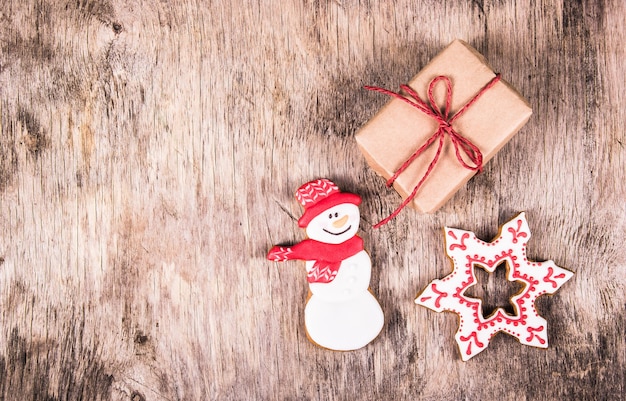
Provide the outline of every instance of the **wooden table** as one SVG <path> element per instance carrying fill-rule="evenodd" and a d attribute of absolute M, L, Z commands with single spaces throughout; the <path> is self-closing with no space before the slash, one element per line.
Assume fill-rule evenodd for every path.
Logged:
<path fill-rule="evenodd" d="M 486 1 L 310 2 L 290 1 L 220 2 L 4 0 L 0 6 L 0 400 L 609 400 L 624 399 L 626 359 L 625 330 L 626 217 L 625 82 L 626 7 L 624 1 L 564 1 L 514 2 Z M 425 216 L 408 209 L 386 226 L 373 231 L 372 224 L 391 212 L 400 200 L 366 164 L 355 143 L 354 134 L 388 99 L 361 89 L 366 83 L 396 89 L 455 37 L 469 41 L 530 101 L 535 114 L 518 135 L 438 212 Z M 549 349 L 525 347 L 506 334 L 497 335 L 485 351 L 464 363 L 454 340 L 458 319 L 453 313 L 438 314 L 413 303 L 415 296 L 432 280 L 450 273 L 441 230 L 444 225 L 471 230 L 487 241 L 520 210 L 526 212 L 533 235 L 527 247 L 531 260 L 551 260 L 576 273 L 553 297 L 540 297 L 536 309 L 548 320 Z M 302 212 L 292 193 L 304 182 L 320 177 L 332 178 L 342 189 L 363 196 L 361 233 L 373 262 L 371 289 L 382 305 L 386 323 L 379 337 L 362 350 L 343 353 L 322 349 L 307 341 L 302 318 L 308 289 L 302 262 L 268 262 L 264 255 L 273 244 L 298 242 L 305 235 L 295 222 Z M 501 293 L 502 278 L 484 274 L 479 291 Z"/>

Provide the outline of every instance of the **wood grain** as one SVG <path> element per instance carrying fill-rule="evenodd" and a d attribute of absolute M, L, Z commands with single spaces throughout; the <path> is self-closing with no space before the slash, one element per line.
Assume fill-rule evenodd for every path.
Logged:
<path fill-rule="evenodd" d="M 623 1 L 482 1 L 312 2 L 263 0 L 258 2 L 122 0 L 4 0 L 0 12 L 0 400 L 351 400 L 355 399 L 490 400 L 624 399 L 626 360 L 625 328 L 626 218 L 624 82 L 625 5 Z M 528 125 L 471 182 L 434 215 L 419 215 L 409 210 L 379 231 L 370 226 L 390 212 L 400 200 L 367 166 L 354 141 L 354 134 L 387 100 L 361 89 L 366 84 L 394 88 L 411 77 L 455 37 L 469 41 L 529 100 L 535 112 Z M 443 251 L 443 225 L 472 230 L 488 241 L 517 211 L 526 211 L 533 235 L 528 247 L 530 259 L 550 260 L 577 273 L 555 296 L 539 298 L 538 310 L 549 322 L 550 346 L 546 351 L 519 345 L 511 336 L 497 335 L 487 350 L 468 362 L 461 362 L 453 337 L 458 319 L 415 306 L 413 298 L 428 282 L 451 271 Z M 292 194 L 299 185 L 318 176 L 333 179 L 344 190 L 362 194 L 362 235 L 373 262 L 372 287 L 387 318 L 382 334 L 365 349 L 347 353 L 328 352 L 307 341 L 302 321 L 307 287 L 302 263 L 269 263 L 264 257 L 271 244 L 295 242 L 305 237 L 295 222 L 302 212 Z"/>

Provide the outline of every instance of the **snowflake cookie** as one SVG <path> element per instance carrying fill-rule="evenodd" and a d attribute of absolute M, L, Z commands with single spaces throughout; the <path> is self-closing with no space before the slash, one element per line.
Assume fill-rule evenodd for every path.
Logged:
<path fill-rule="evenodd" d="M 460 319 L 459 327 L 455 337 L 460 349 L 462 361 L 466 361 L 485 349 L 494 335 L 501 331 L 505 332 L 515 337 L 523 344 L 547 349 L 547 321 L 539 316 L 535 308 L 535 299 L 544 294 L 552 294 L 573 276 L 573 273 L 555 265 L 554 261 L 538 262 L 529 261 L 526 257 L 526 245 L 531 235 L 524 212 L 502 226 L 498 235 L 492 242 L 485 242 L 477 238 L 473 232 L 445 227 L 446 252 L 453 265 L 452 273 L 441 279 L 433 280 L 415 300 L 416 303 L 438 312 L 447 311 L 457 313 Z M 507 264 L 507 280 L 521 282 L 524 286 L 521 292 L 510 299 L 515 311 L 515 315 L 510 315 L 500 308 L 486 318 L 482 315 L 482 300 L 466 296 L 465 291 L 476 283 L 474 267 L 478 265 L 491 273 L 502 263 Z"/>

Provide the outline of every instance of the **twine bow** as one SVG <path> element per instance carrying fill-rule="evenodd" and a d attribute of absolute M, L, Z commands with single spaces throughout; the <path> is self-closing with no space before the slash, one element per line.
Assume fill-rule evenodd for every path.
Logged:
<path fill-rule="evenodd" d="M 419 156 L 436 141 L 438 141 L 437 151 L 427 170 L 408 197 L 387 217 L 372 227 L 378 228 L 396 217 L 401 211 L 406 206 L 412 201 L 423 184 L 432 172 L 440 157 L 446 135 L 449 137 L 454 147 L 457 159 L 462 166 L 467 169 L 480 172 L 483 166 L 483 157 L 479 148 L 470 141 L 459 134 L 451 124 L 458 118 L 472 105 L 477 101 L 479 97 L 496 84 L 500 79 L 500 74 L 497 75 L 488 83 L 467 103 L 453 116 L 449 116 L 450 112 L 452 93 L 452 87 L 450 79 L 446 76 L 438 76 L 430 82 L 428 90 L 428 99 L 430 104 L 425 103 L 410 86 L 404 84 L 399 87 L 407 94 L 407 96 L 379 87 L 365 86 L 365 89 L 382 93 L 401 100 L 436 120 L 438 124 L 437 130 L 423 145 L 412 154 L 388 180 L 386 184 L 389 188 L 401 173 Z M 446 86 L 446 102 L 443 111 L 435 102 L 433 92 L 435 87 L 442 80 Z M 469 163 L 464 160 L 469 159 Z"/>

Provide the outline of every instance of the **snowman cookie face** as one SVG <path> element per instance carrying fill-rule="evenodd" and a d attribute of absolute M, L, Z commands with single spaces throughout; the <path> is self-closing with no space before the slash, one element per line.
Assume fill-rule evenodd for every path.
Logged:
<path fill-rule="evenodd" d="M 358 206 L 350 203 L 344 203 L 329 208 L 324 212 L 313 218 L 306 228 L 306 233 L 309 238 L 318 241 L 331 244 L 340 244 L 356 235 L 359 227 L 360 215 Z"/>

